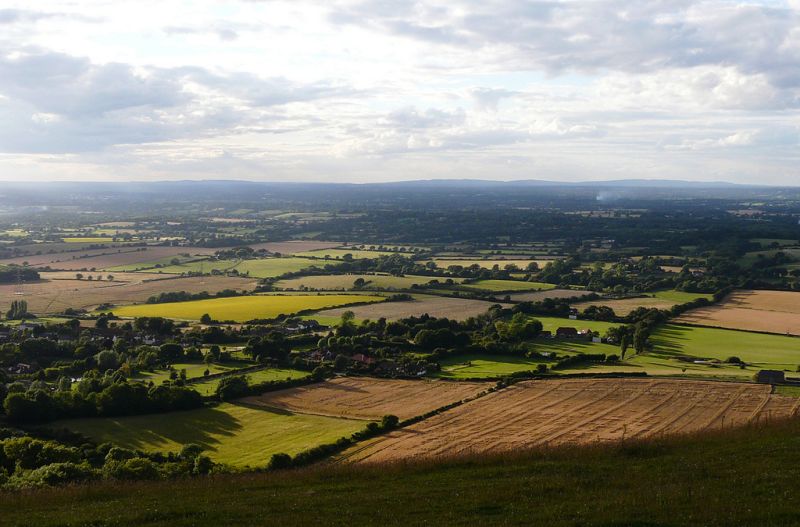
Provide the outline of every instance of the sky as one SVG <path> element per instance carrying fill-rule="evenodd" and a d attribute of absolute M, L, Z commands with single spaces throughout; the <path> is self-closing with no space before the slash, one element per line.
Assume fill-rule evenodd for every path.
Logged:
<path fill-rule="evenodd" d="M 485 0 L 412 1 L 148 0 L 0 1 L 0 181 L 226 179 L 278 181 L 372 182 L 427 179 L 455 179 L 584 181 L 634 178 L 800 185 L 800 0 L 751 1 L 617 0 L 561 1 Z"/>

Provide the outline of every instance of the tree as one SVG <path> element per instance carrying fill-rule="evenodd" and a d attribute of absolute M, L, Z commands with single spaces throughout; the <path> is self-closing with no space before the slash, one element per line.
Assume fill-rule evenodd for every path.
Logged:
<path fill-rule="evenodd" d="M 15 300 L 11 302 L 11 307 L 6 314 L 6 318 L 10 320 L 21 320 L 29 317 L 27 301 L 23 300 Z"/>
<path fill-rule="evenodd" d="M 82 273 L 76 273 L 76 275 L 75 275 L 77 280 L 82 280 L 84 276 Z"/>
<path fill-rule="evenodd" d="M 209 325 L 213 323 L 213 320 L 210 315 L 206 313 L 207 314 L 203 314 L 200 318 L 200 323 L 205 325 Z"/>
<path fill-rule="evenodd" d="M 246 396 L 250 394 L 250 388 L 247 378 L 243 376 L 233 376 L 229 377 L 226 377 L 221 380 L 216 389 L 216 394 L 219 399 L 224 401 Z"/>

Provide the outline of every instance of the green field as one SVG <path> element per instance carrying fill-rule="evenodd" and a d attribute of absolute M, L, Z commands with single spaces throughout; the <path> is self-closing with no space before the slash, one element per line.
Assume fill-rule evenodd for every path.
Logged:
<path fill-rule="evenodd" d="M 347 290 L 353 288 L 353 283 L 357 278 L 362 278 L 367 282 L 364 288 L 371 289 L 405 289 L 417 284 L 426 284 L 436 277 L 416 276 L 409 275 L 403 276 L 360 274 L 350 274 L 346 275 L 329 275 L 307 276 L 285 280 L 281 280 L 275 283 L 276 288 L 298 290 L 302 287 L 320 290 Z"/>
<path fill-rule="evenodd" d="M 794 371 L 800 363 L 800 338 L 786 336 L 701 327 L 693 327 L 674 324 L 667 324 L 655 331 L 651 338 L 655 350 L 647 355 L 668 359 L 683 355 L 694 357 L 724 360 L 733 355 L 748 363 L 752 363 L 760 369 L 787 369 Z"/>
<path fill-rule="evenodd" d="M 481 280 L 460 286 L 465 289 L 471 289 L 495 292 L 509 292 L 532 291 L 556 289 L 556 285 L 540 282 L 530 282 L 514 280 L 498 280 L 491 279 L 487 280 Z"/>
<path fill-rule="evenodd" d="M 272 454 L 283 452 L 292 455 L 320 444 L 330 442 L 364 428 L 366 421 L 301 414 L 279 413 L 233 404 L 225 403 L 215 407 L 179 412 L 117 418 L 94 418 L 60 421 L 52 424 L 53 428 L 66 428 L 85 435 L 98 442 L 109 441 L 126 448 L 154 451 L 179 451 L 185 444 L 196 443 L 204 447 L 213 460 L 239 467 L 248 466 L 254 467 L 265 466 Z"/>
<path fill-rule="evenodd" d="M 214 374 L 230 372 L 246 367 L 255 365 L 251 362 L 245 361 L 231 361 L 223 364 L 216 363 L 208 364 L 203 362 L 183 363 L 177 363 L 172 365 L 175 371 L 179 372 L 183 369 L 186 369 L 187 379 L 192 379 L 204 376 L 205 369 L 208 369 L 210 374 Z M 157 370 L 152 372 L 143 371 L 139 373 L 132 379 L 147 382 L 153 381 L 157 385 L 168 379 L 170 374 L 169 370 Z"/>
<path fill-rule="evenodd" d="M 307 258 L 288 257 L 284 258 L 271 258 L 248 260 L 197 260 L 177 265 L 168 265 L 157 270 L 160 272 L 170 274 L 197 273 L 211 273 L 212 271 L 229 272 L 236 270 L 239 274 L 257 278 L 270 278 L 279 276 L 289 272 L 295 272 L 312 267 L 319 267 L 325 264 Z"/>
<path fill-rule="evenodd" d="M 132 263 L 104 268 L 105 271 L 118 272 L 132 272 L 145 270 L 149 272 L 162 272 L 165 267 L 171 266 L 173 261 L 177 259 L 182 263 L 191 262 L 200 259 L 200 257 L 194 256 L 169 256 L 164 258 L 149 260 L 145 260 Z M 140 253 L 146 258 L 147 252 Z"/>
<path fill-rule="evenodd" d="M 673 302 L 676 304 L 682 304 L 690 302 L 699 298 L 704 298 L 710 301 L 713 297 L 713 294 L 699 293 L 694 293 L 671 290 L 666 290 L 662 291 L 658 291 L 651 294 L 653 297 Z"/>
<path fill-rule="evenodd" d="M 531 316 L 543 323 L 543 329 L 555 333 L 558 327 L 573 327 L 579 330 L 588 329 L 592 331 L 599 331 L 602 337 L 609 328 L 619 326 L 619 323 L 584 320 L 573 320 L 555 317 Z"/>
<path fill-rule="evenodd" d="M 358 303 L 367 303 L 383 301 L 385 297 L 376 295 L 342 294 L 328 294 L 324 295 L 312 294 L 288 294 L 286 295 L 264 295 L 246 296 L 157 304 L 144 304 L 118 307 L 113 310 L 115 314 L 122 317 L 161 317 L 185 320 L 199 320 L 203 314 L 208 314 L 215 320 L 231 320 L 237 322 L 244 322 L 249 320 L 274 318 L 281 314 L 288 315 L 307 310 L 316 310 Z"/>
<path fill-rule="evenodd" d="M 269 369 L 258 370 L 246 373 L 245 375 L 251 384 L 256 384 L 269 381 L 277 381 L 281 380 L 302 378 L 308 376 L 308 372 L 293 369 L 283 368 L 267 368 Z M 199 381 L 187 385 L 203 395 L 210 395 L 214 394 L 221 378 L 216 378 L 206 381 Z"/>
<path fill-rule="evenodd" d="M 410 257 L 413 253 L 394 251 L 363 250 L 359 249 L 318 249 L 318 250 L 299 252 L 294 254 L 297 256 L 321 259 L 329 258 L 338 260 L 343 259 L 345 255 L 350 254 L 353 259 L 364 259 L 377 258 L 381 256 L 388 256 L 397 254 Z"/>

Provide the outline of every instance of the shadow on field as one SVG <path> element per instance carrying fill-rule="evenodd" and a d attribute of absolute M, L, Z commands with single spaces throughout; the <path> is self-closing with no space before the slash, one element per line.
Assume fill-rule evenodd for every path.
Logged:
<path fill-rule="evenodd" d="M 107 419 L 98 434 L 89 433 L 89 435 L 99 436 L 104 440 L 111 440 L 126 448 L 142 449 L 169 442 L 181 444 L 196 443 L 210 450 L 215 450 L 215 446 L 220 442 L 219 436 L 232 436 L 242 429 L 242 424 L 230 414 L 215 407 L 183 412 L 177 412 L 166 415 L 153 415 L 121 419 Z"/>

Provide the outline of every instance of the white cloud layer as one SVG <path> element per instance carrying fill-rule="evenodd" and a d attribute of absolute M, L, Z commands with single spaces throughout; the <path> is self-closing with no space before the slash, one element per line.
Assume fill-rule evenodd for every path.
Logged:
<path fill-rule="evenodd" d="M 112 2 L 107 0 L 10 2 L 0 10 L 0 179 L 96 179 L 247 178 L 266 180 L 369 181 L 427 178 L 544 179 L 674 178 L 800 185 L 800 5 L 795 1 L 586 0 L 582 1 L 456 0 L 436 5 L 420 1 L 168 1 Z"/>

